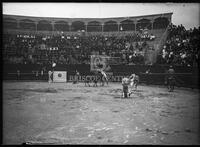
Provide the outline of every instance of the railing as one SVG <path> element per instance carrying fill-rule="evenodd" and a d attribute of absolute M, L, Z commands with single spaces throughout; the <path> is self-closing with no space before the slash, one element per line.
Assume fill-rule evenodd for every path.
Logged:
<path fill-rule="evenodd" d="M 118 36 L 118 35 L 122 36 L 134 34 L 140 33 L 137 31 L 121 31 L 117 32 L 119 31 L 111 32 L 73 32 L 57 31 L 44 31 L 28 30 L 12 29 L 7 29 L 3 31 L 5 32 L 3 33 L 15 34 L 19 34 L 17 33 L 24 34 L 35 34 L 52 35 L 58 35 L 62 34 L 67 35 L 82 35 L 84 34 L 85 36 L 92 35 L 98 35 L 113 36 L 111 35 Z M 159 29 L 161 30 L 149 30 L 149 33 L 153 33 L 154 35 L 154 33 L 158 34 L 159 33 L 160 35 L 160 32 L 164 32 L 163 29 Z"/>
<path fill-rule="evenodd" d="M 26 80 L 31 81 L 48 81 L 48 73 L 46 73 L 42 74 L 38 72 L 32 73 L 31 72 L 21 73 L 14 72 L 12 73 L 4 73 L 3 80 L 15 80 L 22 81 Z M 199 78 L 197 74 L 196 75 L 192 73 L 176 73 L 175 75 L 175 79 L 176 83 L 175 86 L 179 87 L 198 88 L 199 88 L 198 80 Z M 140 83 L 156 85 L 164 85 L 165 83 L 165 78 L 167 74 L 161 73 L 149 73 L 151 74 L 143 73 L 138 73 L 140 79 Z M 115 71 L 115 73 L 111 73 L 110 76 L 108 76 L 109 81 L 112 82 L 121 82 L 122 78 L 123 77 L 131 74 L 132 73 L 120 72 L 116 73 Z M 74 73 L 67 72 L 67 82 L 72 82 L 71 79 L 75 79 L 73 77 L 75 76 Z M 80 77 L 87 76 L 95 76 L 94 73 L 88 72 L 86 73 L 81 73 Z M 77 79 L 81 79 L 83 78 L 79 78 Z"/>

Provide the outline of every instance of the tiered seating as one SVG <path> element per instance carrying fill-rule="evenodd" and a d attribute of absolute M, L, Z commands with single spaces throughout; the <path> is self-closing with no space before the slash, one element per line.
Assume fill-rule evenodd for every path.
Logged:
<path fill-rule="evenodd" d="M 169 34 L 168 38 L 161 51 L 159 57 L 158 55 L 158 59 L 157 63 L 162 64 L 171 64 L 187 66 L 193 66 L 199 63 L 199 56 L 200 54 L 199 47 L 200 28 L 196 28 L 188 30 L 185 29 L 182 25 L 178 26 L 172 25 L 169 30 Z"/>

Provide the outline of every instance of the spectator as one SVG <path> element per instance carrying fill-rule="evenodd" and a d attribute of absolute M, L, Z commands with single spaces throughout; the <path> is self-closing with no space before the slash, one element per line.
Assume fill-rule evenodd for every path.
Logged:
<path fill-rule="evenodd" d="M 48 62 L 53 60 L 59 64 L 72 64 L 83 63 L 88 64 L 90 61 L 90 56 L 94 50 L 97 53 L 113 57 L 118 57 L 126 64 L 144 64 L 144 50 L 150 48 L 148 42 L 153 40 L 156 36 L 146 30 L 142 32 L 134 34 L 128 34 L 124 36 L 118 36 L 92 35 L 84 36 L 59 34 L 57 35 L 47 35 L 41 34 L 35 35 L 31 34 L 27 35 L 17 34 L 18 35 L 10 34 L 4 34 L 3 44 L 4 49 L 3 51 L 6 56 L 4 59 L 5 63 L 26 64 L 30 63 L 35 64 L 48 64 Z M 158 63 L 163 64 L 176 64 L 188 66 L 192 66 L 199 58 L 198 50 L 199 46 L 199 28 L 195 28 L 187 31 L 182 25 L 178 26 L 172 25 L 170 27 L 170 33 L 162 52 L 161 53 L 158 58 Z"/>

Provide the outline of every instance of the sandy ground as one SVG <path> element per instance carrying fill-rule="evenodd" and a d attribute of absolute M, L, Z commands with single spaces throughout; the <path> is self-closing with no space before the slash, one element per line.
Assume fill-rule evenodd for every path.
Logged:
<path fill-rule="evenodd" d="M 3 82 L 3 144 L 21 144 L 24 142 L 30 142 L 34 144 L 140 144 L 160 144 L 164 145 L 179 144 L 199 144 L 199 92 L 197 89 L 177 88 L 170 94 L 164 86 L 153 86 L 139 85 L 138 90 L 127 99 L 121 98 L 121 85 L 118 83 L 111 83 L 107 86 L 101 87 L 85 87 L 83 83 L 76 84 L 68 83 L 53 83 L 50 85 L 46 82 Z"/>

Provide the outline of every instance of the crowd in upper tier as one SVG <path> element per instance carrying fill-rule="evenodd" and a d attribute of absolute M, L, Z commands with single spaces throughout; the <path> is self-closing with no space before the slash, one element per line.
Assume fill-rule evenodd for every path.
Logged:
<path fill-rule="evenodd" d="M 58 35 L 40 35 L 4 34 L 3 45 L 4 43 L 4 63 L 15 63 L 28 64 L 32 63 L 41 64 L 48 64 L 54 62 L 61 64 L 81 64 L 83 63 L 88 64 L 90 61 L 90 54 L 96 54 L 105 55 L 113 57 L 117 57 L 118 61 L 127 64 L 131 63 L 142 64 L 144 63 L 144 47 L 148 46 L 147 42 L 155 39 L 155 36 L 148 34 L 134 34 L 123 36 L 115 36 L 91 35 L 87 36 L 79 35 L 67 35 L 62 33 Z"/>
<path fill-rule="evenodd" d="M 50 64 L 55 61 L 58 64 L 90 64 L 90 55 L 93 54 L 106 55 L 112 57 L 116 57 L 120 63 L 129 64 L 145 64 L 145 54 L 146 50 L 153 48 L 148 43 L 154 41 L 156 37 L 152 34 L 141 32 L 143 33 L 138 33 L 128 34 L 124 36 L 120 36 L 92 35 L 71 35 L 60 33 L 59 35 L 27 34 L 14 34 L 4 33 L 3 40 L 3 55 L 4 63 L 25 64 Z M 178 26 L 172 25 L 169 30 L 169 34 L 166 42 L 157 58 L 157 64 L 174 64 L 191 66 L 199 60 L 199 32 L 200 30 L 196 28 L 188 30 L 186 30 L 182 25 Z"/>
<path fill-rule="evenodd" d="M 200 54 L 200 27 L 188 30 L 185 29 L 184 26 L 180 25 L 180 26 L 171 25 L 169 32 L 169 34 L 166 42 L 162 49 L 161 53 L 158 57 L 157 63 L 162 64 L 169 64 L 187 66 L 193 66 L 193 65 L 198 63 L 199 62 Z"/>

